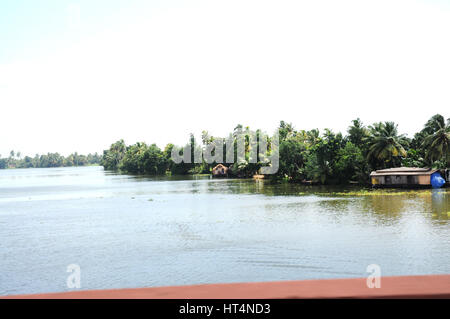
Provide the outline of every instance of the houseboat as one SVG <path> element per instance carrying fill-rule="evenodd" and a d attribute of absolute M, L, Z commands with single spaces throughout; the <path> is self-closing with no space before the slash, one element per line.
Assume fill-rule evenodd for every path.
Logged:
<path fill-rule="evenodd" d="M 436 169 L 424 168 L 398 167 L 400 168 L 393 168 L 374 171 L 370 174 L 372 186 L 375 187 L 412 187 L 410 188 L 419 187 L 431 187 L 438 188 L 443 186 L 446 182 L 440 171 Z"/>

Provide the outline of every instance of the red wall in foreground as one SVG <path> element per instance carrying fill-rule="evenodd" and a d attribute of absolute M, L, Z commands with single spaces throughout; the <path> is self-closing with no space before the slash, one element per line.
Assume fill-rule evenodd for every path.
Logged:
<path fill-rule="evenodd" d="M 42 294 L 6 296 L 6 298 L 50 298 L 54 299 L 91 298 L 109 299 L 120 298 L 139 298 L 196 299 L 228 299 L 232 298 L 241 299 L 245 298 L 252 299 L 277 298 L 450 298 L 450 275 L 431 275 L 423 276 L 381 277 L 381 288 L 368 288 L 366 284 L 366 278 L 321 280 L 288 281 L 280 282 L 240 283 L 230 284 L 212 284 L 184 286 L 126 289 L 78 291 L 58 293 L 48 293 Z"/>

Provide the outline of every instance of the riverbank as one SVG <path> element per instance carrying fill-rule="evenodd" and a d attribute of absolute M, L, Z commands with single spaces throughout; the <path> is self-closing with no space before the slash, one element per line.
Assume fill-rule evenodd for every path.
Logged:
<path fill-rule="evenodd" d="M 69 292 L 6 296 L 0 298 L 27 299 L 281 299 L 287 299 L 298 298 L 302 299 L 317 298 L 446 298 L 450 298 L 450 275 L 428 275 L 424 276 L 411 276 L 381 277 L 381 288 L 367 288 L 366 278 L 291 281 L 244 283 L 216 284 L 146 288 L 99 290 L 75 291 Z"/>

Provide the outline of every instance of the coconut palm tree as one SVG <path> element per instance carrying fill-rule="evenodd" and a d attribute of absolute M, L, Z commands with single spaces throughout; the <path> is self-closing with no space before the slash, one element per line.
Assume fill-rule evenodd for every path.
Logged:
<path fill-rule="evenodd" d="M 445 126 L 445 120 L 443 116 L 439 114 L 436 114 L 430 118 L 424 126 L 423 130 L 421 131 L 423 132 L 427 135 L 429 135 L 433 134 L 438 131 L 441 127 Z"/>
<path fill-rule="evenodd" d="M 426 153 L 425 157 L 431 164 L 439 160 L 444 159 L 446 164 L 449 165 L 450 163 L 450 119 L 447 119 L 447 124 L 442 116 L 435 116 L 427 122 L 426 127 L 429 127 L 433 129 L 433 133 L 427 136 L 424 140 L 422 145 Z"/>
<path fill-rule="evenodd" d="M 320 133 L 318 129 L 313 129 L 306 132 L 306 142 L 310 145 L 312 146 L 317 144 L 320 140 Z"/>
<path fill-rule="evenodd" d="M 367 159 L 375 166 L 386 166 L 393 167 L 399 165 L 401 157 L 406 157 L 406 152 L 405 148 L 408 144 L 408 141 L 404 135 L 399 135 L 398 132 L 397 125 L 393 122 L 379 122 L 369 127 L 370 133 L 368 139 L 369 151 L 368 149 Z"/>
<path fill-rule="evenodd" d="M 348 139 L 355 145 L 361 148 L 364 146 L 364 140 L 368 137 L 369 133 L 368 129 L 363 125 L 362 121 L 358 118 L 357 119 L 352 121 L 352 125 L 348 127 L 347 134 L 348 132 Z"/>

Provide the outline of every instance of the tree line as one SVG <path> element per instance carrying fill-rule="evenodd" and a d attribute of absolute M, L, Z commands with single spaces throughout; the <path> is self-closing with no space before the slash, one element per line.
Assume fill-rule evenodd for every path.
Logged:
<path fill-rule="evenodd" d="M 277 173 L 268 177 L 275 179 L 283 179 L 296 182 L 309 181 L 324 184 L 343 184 L 353 182 L 365 183 L 369 181 L 369 175 L 372 170 L 404 166 L 409 167 L 424 167 L 443 168 L 450 167 L 450 119 L 445 120 L 442 115 L 436 114 L 425 123 L 423 129 L 410 138 L 398 132 L 398 125 L 393 122 L 379 122 L 366 126 L 359 118 L 352 121 L 345 135 L 326 128 L 322 133 L 317 129 L 309 130 L 298 130 L 290 123 L 281 120 L 279 127 L 279 169 Z M 155 144 L 148 145 L 142 142 L 127 146 L 123 140 L 119 140 L 103 153 L 101 164 L 107 170 L 114 170 L 127 173 L 153 175 L 174 174 L 178 175 L 189 174 L 209 174 L 216 163 L 194 163 L 193 154 L 197 147 L 204 148 L 217 139 L 203 130 L 201 144 L 197 145 L 192 134 L 190 140 L 192 163 L 176 163 L 170 158 L 174 144 L 169 144 L 162 150 Z M 265 164 L 261 161 L 251 161 L 250 128 L 237 125 L 230 137 L 232 138 L 242 134 L 246 137 L 244 160 L 229 165 L 232 176 L 247 177 L 258 173 L 259 169 Z M 257 134 L 262 133 L 258 129 Z"/>
<path fill-rule="evenodd" d="M 63 167 L 77 166 L 98 165 L 101 163 L 101 155 L 97 154 L 97 153 L 85 155 L 79 154 L 76 152 L 71 154 L 66 157 L 63 156 L 58 153 L 49 153 L 41 155 L 37 154 L 33 157 L 28 156 L 22 157 L 21 152 L 15 152 L 13 149 L 8 156 L 10 157 L 2 158 L 0 154 L 0 169 L 15 168 L 40 168 Z"/>

